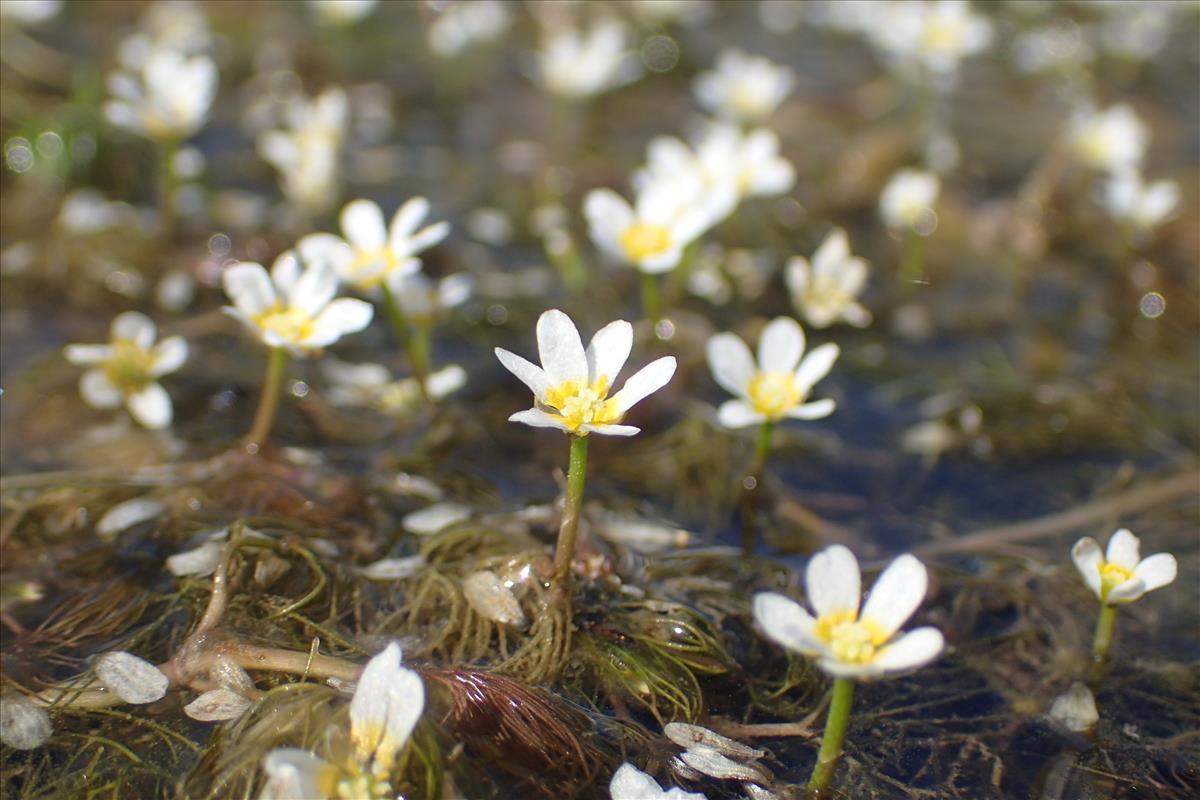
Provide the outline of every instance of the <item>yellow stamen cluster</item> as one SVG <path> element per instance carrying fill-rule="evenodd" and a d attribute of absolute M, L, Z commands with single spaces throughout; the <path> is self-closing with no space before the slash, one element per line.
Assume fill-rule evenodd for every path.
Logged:
<path fill-rule="evenodd" d="M 1102 562 L 1099 568 L 1101 580 L 1101 599 L 1107 598 L 1111 591 L 1119 585 L 1135 577 L 1133 571 L 1110 562 Z"/>
<path fill-rule="evenodd" d="M 581 381 L 569 380 L 546 391 L 541 400 L 543 404 L 551 408 L 570 431 L 578 431 L 584 424 L 614 424 L 620 421 L 621 416 L 613 399 L 607 397 L 609 378 L 602 374 L 591 386 Z"/>
<path fill-rule="evenodd" d="M 760 372 L 752 379 L 748 390 L 749 400 L 756 411 L 770 419 L 778 419 L 803 400 L 803 395 L 797 386 L 792 373 Z"/>
<path fill-rule="evenodd" d="M 312 334 L 313 318 L 307 313 L 297 309 L 286 309 L 277 307 L 254 318 L 255 324 L 263 330 L 273 332 L 288 343 L 298 343 L 308 338 Z"/>
<path fill-rule="evenodd" d="M 624 230 L 620 235 L 619 240 L 622 248 L 631 261 L 639 262 L 666 252 L 670 249 L 671 243 L 670 230 L 665 226 L 652 223 L 640 222 L 632 225 Z"/>
<path fill-rule="evenodd" d="M 140 390 L 153 380 L 152 371 L 154 360 L 153 352 L 129 340 L 118 340 L 113 343 L 113 354 L 104 362 L 103 369 L 110 382 L 121 391 L 127 393 L 134 393 Z"/>
<path fill-rule="evenodd" d="M 936 52 L 957 50 L 962 38 L 963 31 L 959 25 L 940 23 L 928 26 L 924 32 L 922 44 L 925 49 Z"/>
<path fill-rule="evenodd" d="M 879 648 L 887 641 L 888 637 L 881 627 L 873 620 L 868 618 L 858 619 L 855 612 L 846 611 L 823 615 L 817 619 L 815 633 L 817 637 L 828 645 L 837 659 L 842 662 L 860 664 L 872 662 L 877 655 Z"/>
<path fill-rule="evenodd" d="M 361 289 L 370 289 L 380 284 L 392 272 L 400 266 L 400 258 L 387 246 L 369 250 L 355 250 L 355 256 L 346 269 L 350 276 L 349 280 Z M 378 265 L 381 261 L 384 265 L 383 269 L 370 271 L 366 267 Z"/>

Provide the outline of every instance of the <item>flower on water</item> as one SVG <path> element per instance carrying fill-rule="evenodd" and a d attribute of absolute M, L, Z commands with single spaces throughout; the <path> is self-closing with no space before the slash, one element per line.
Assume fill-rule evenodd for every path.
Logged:
<path fill-rule="evenodd" d="M 865 286 L 870 267 L 864 259 L 852 256 L 845 231 L 839 228 L 832 231 L 813 255 L 812 263 L 801 256 L 793 256 L 786 265 L 785 278 L 794 305 L 804 316 L 807 322 L 817 328 L 825 328 L 841 320 L 858 327 L 864 327 L 870 323 L 872 314 L 856 301 Z"/>
<path fill-rule="evenodd" d="M 676 362 L 673 356 L 662 357 L 643 368 L 628 379 L 621 390 L 609 397 L 609 393 L 632 348 L 633 336 L 631 323 L 621 320 L 610 323 L 596 333 L 585 351 L 576 327 L 567 315 L 557 309 L 543 312 L 537 323 L 537 336 L 541 368 L 507 350 L 496 348 L 495 353 L 503 365 L 534 392 L 534 408 L 512 414 L 508 420 L 536 427 L 554 427 L 576 436 L 585 436 L 590 433 L 630 436 L 639 432 L 638 428 L 620 424 L 627 411 L 640 400 L 664 386 L 674 374 Z"/>
<path fill-rule="evenodd" d="M 425 699 L 423 683 L 417 673 L 401 666 L 401 648 L 394 642 L 368 662 L 356 686 L 350 708 L 352 757 L 342 764 L 333 764 L 305 750 L 288 748 L 274 749 L 264 758 L 263 767 L 267 777 L 259 800 L 311 800 L 315 798 L 383 798 L 396 796 L 389 781 L 398 755 L 406 745 L 423 711 Z"/>
<path fill-rule="evenodd" d="M 114 98 L 104 104 L 105 117 L 114 125 L 155 140 L 182 139 L 194 133 L 203 125 L 215 95 L 217 84 L 217 68 L 210 58 L 200 55 L 187 58 L 173 50 L 159 49 L 149 54 L 137 75 L 121 70 L 109 75 L 108 87 Z"/>
<path fill-rule="evenodd" d="M 718 58 L 715 69 L 698 76 L 693 85 L 694 94 L 702 106 L 721 117 L 735 121 L 752 122 L 764 119 L 775 111 L 792 89 L 794 82 L 794 73 L 790 68 L 775 64 L 767 59 L 748 55 L 736 49 L 722 51 Z"/>
<path fill-rule="evenodd" d="M 894 175 L 885 186 L 880 197 L 880 213 L 886 225 L 899 230 L 911 230 L 922 235 L 928 235 L 936 224 L 936 216 L 932 210 L 940 191 L 940 180 L 936 174 L 910 169 L 903 169 Z"/>
<path fill-rule="evenodd" d="M 1177 209 L 1180 198 L 1179 186 L 1174 182 L 1162 180 L 1147 184 L 1137 169 L 1118 171 L 1106 184 L 1103 199 L 1106 210 L 1116 219 L 1128 222 L 1136 231 L 1145 232 L 1169 219 Z"/>
<path fill-rule="evenodd" d="M 709 338 L 706 350 L 708 365 L 717 383 L 738 398 L 723 403 L 718 411 L 719 422 L 726 427 L 737 428 L 789 418 L 811 420 L 826 417 L 835 410 L 835 402 L 831 399 L 805 402 L 813 386 L 829 372 L 839 353 L 839 347 L 833 343 L 822 344 L 804 357 L 805 337 L 801 326 L 792 318 L 778 317 L 766 325 L 759 340 L 757 365 L 747 345 L 736 334 L 725 332 Z"/>
<path fill-rule="evenodd" d="M 1127 529 L 1122 528 L 1116 531 L 1110 539 L 1106 551 L 1102 551 L 1095 539 L 1088 537 L 1080 538 L 1072 548 L 1072 558 L 1087 585 L 1104 605 L 1117 605 L 1135 601 L 1147 592 L 1171 584 L 1177 576 L 1177 561 L 1171 553 L 1159 553 L 1143 559 L 1139 558 L 1140 540 Z"/>
<path fill-rule="evenodd" d="M 815 658 L 819 667 L 834 677 L 872 678 L 925 665 L 935 659 L 944 649 L 943 635 L 935 628 L 925 626 L 896 637 L 899 630 L 924 599 L 927 585 L 926 567 L 912 555 L 902 555 L 891 563 L 878 578 L 860 612 L 861 578 L 857 561 L 849 549 L 836 544 L 815 555 L 808 564 L 805 579 L 807 599 L 816 614 L 815 618 L 796 602 L 774 592 L 755 595 L 753 617 L 768 637 L 787 648 Z"/>
<path fill-rule="evenodd" d="M 572 29 L 556 31 L 548 36 L 538 56 L 538 73 L 541 83 L 552 93 L 569 98 L 588 98 L 629 83 L 637 78 L 640 73 L 637 57 L 628 48 L 629 31 L 625 25 L 613 19 L 599 20 L 588 32 Z"/>
<path fill-rule="evenodd" d="M 272 347 L 284 347 L 298 355 L 330 345 L 343 336 L 364 329 L 372 319 L 373 307 L 365 301 L 348 298 L 333 299 L 337 292 L 337 277 L 326 263 L 313 263 L 302 271 L 295 252 L 285 251 L 274 262 L 270 275 L 262 265 L 254 262 L 239 262 L 226 269 L 222 276 L 224 290 L 234 304 L 223 309 L 247 326 L 261 341 Z"/>
<path fill-rule="evenodd" d="M 333 266 L 340 280 L 362 291 L 371 291 L 384 282 L 394 291 L 402 281 L 417 272 L 422 264 L 417 254 L 441 242 L 449 234 L 450 224 L 443 221 L 420 228 L 429 213 L 429 203 L 423 196 L 410 199 L 397 210 L 388 225 L 379 205 L 367 199 L 355 200 L 345 206 L 339 217 L 344 239 L 331 234 L 314 234 L 302 238 L 297 246 L 307 260 L 327 261 Z"/>
<path fill-rule="evenodd" d="M 706 800 L 705 794 L 686 792 L 676 787 L 665 790 L 650 776 L 627 762 L 622 764 L 614 774 L 610 782 L 610 793 L 612 800 Z"/>
<path fill-rule="evenodd" d="M 596 245 L 615 259 L 651 274 L 669 271 L 678 265 L 685 247 L 712 223 L 709 211 L 696 203 L 698 193 L 693 185 L 665 179 L 640 188 L 634 207 L 610 189 L 592 190 L 585 198 L 584 213 L 588 221 L 590 236 Z"/>
<path fill-rule="evenodd" d="M 338 88 L 329 88 L 311 102 L 302 97 L 293 98 L 285 108 L 286 129 L 262 132 L 257 141 L 259 155 L 280 173 L 281 186 L 286 197 L 298 206 L 316 211 L 325 209 L 336 196 L 339 154 L 346 124 L 348 101 L 345 92 Z"/>
<path fill-rule="evenodd" d="M 155 345 L 156 327 L 149 318 L 137 312 L 124 312 L 112 322 L 110 343 L 101 345 L 73 344 L 64 348 L 64 357 L 73 364 L 92 366 L 81 378 L 80 391 L 86 403 L 94 408 L 109 409 L 125 405 L 134 419 L 147 428 L 160 429 L 170 425 L 172 418 L 172 406 L 169 394 L 156 382 L 158 378 L 176 370 L 186 361 L 188 350 L 185 340 L 178 336 L 169 337 Z"/>
<path fill-rule="evenodd" d="M 1078 112 L 1073 117 L 1068 136 L 1069 144 L 1076 158 L 1087 167 L 1108 172 L 1132 169 L 1140 166 L 1147 145 L 1148 133 L 1146 128 L 1129 105 L 1119 103 L 1101 112 L 1089 109 Z"/>

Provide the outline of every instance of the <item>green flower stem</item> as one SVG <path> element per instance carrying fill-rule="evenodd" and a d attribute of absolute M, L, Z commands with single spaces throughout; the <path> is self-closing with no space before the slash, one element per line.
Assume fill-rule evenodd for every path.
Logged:
<path fill-rule="evenodd" d="M 1102 604 L 1101 609 L 1094 636 L 1093 645 L 1093 657 L 1098 661 L 1102 660 L 1107 657 L 1111 644 L 1118 608 L 1114 605 Z"/>
<path fill-rule="evenodd" d="M 587 467 L 588 436 L 572 436 L 570 450 L 566 497 L 555 552 L 554 577 L 555 583 L 564 589 L 569 586 L 579 520 L 581 511 Z"/>
<path fill-rule="evenodd" d="M 687 286 L 688 280 L 702 244 L 702 240 L 698 238 L 688 244 L 684 249 L 679 263 L 671 273 L 668 294 L 669 301 L 673 304 L 680 303 Z"/>
<path fill-rule="evenodd" d="M 429 336 L 427 327 L 422 334 L 421 326 L 416 326 L 413 335 L 411 335 L 409 322 L 394 294 L 384 281 L 379 286 L 383 299 L 385 310 L 396 335 L 407 355 L 410 366 L 422 397 L 428 402 L 429 398 L 426 383 L 428 375 L 428 356 Z"/>
<path fill-rule="evenodd" d="M 841 754 L 854 692 L 854 682 L 852 678 L 840 677 L 834 680 L 832 699 L 817 761 L 808 785 L 811 791 L 822 792 L 829 786 L 838 760 Z"/>
<path fill-rule="evenodd" d="M 286 349 L 279 347 L 272 347 L 270 353 L 262 393 L 251 430 L 246 439 L 246 450 L 252 453 L 257 453 L 268 438 L 279 403 L 287 356 Z"/>
<path fill-rule="evenodd" d="M 409 349 L 409 356 L 411 360 L 414 374 L 418 376 L 423 385 L 431 370 L 430 364 L 431 320 L 425 319 L 414 324 L 411 333 Z"/>
<path fill-rule="evenodd" d="M 913 289 L 916 284 L 920 282 L 923 276 L 923 237 L 914 230 L 910 229 L 906 232 L 902 248 L 902 252 L 899 279 L 903 290 L 907 291 Z"/>
<path fill-rule="evenodd" d="M 174 170 L 174 160 L 180 149 L 181 143 L 178 139 L 168 138 L 161 141 L 160 153 L 159 196 L 160 210 L 164 235 L 169 239 L 174 235 L 176 218 L 175 196 L 178 189 L 178 180 Z"/>
<path fill-rule="evenodd" d="M 646 272 L 640 272 L 641 278 L 643 309 L 648 318 L 655 327 L 662 318 L 662 305 L 657 276 Z"/>
<path fill-rule="evenodd" d="M 768 454 L 774 422 L 766 419 L 757 432 L 754 458 L 743 484 L 742 500 L 743 512 L 742 539 L 742 552 L 745 557 L 752 556 L 756 545 L 757 533 L 753 505 L 749 495 L 761 484 L 762 473 Z"/>

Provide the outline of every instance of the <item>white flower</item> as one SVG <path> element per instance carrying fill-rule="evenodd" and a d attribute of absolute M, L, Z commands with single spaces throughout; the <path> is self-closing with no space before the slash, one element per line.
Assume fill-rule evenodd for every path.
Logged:
<path fill-rule="evenodd" d="M 385 223 L 383 212 L 379 205 L 370 200 L 358 199 L 346 205 L 341 212 L 340 221 L 344 239 L 330 234 L 314 234 L 302 238 L 297 246 L 306 261 L 324 261 L 331 264 L 341 280 L 362 291 L 371 291 L 384 281 L 394 291 L 400 282 L 417 272 L 421 264 L 416 255 L 442 241 L 449 234 L 450 224 L 443 221 L 418 229 L 429 213 L 429 203 L 424 197 L 415 197 L 404 203 L 395 213 L 389 225 Z"/>
<path fill-rule="evenodd" d="M 1121 528 L 1109 540 L 1107 551 L 1102 553 L 1100 546 L 1092 537 L 1083 537 L 1076 542 L 1072 549 L 1073 561 L 1088 586 L 1102 603 L 1109 605 L 1123 604 L 1135 601 L 1147 592 L 1171 584 L 1177 576 L 1177 561 L 1171 553 L 1159 553 L 1143 559 L 1139 558 L 1140 540 L 1127 529 Z"/>
<path fill-rule="evenodd" d="M 794 305 L 814 327 L 825 328 L 842 319 L 858 328 L 870 324 L 871 314 L 856 300 L 864 287 L 870 267 L 865 260 L 851 255 L 848 240 L 844 230 L 838 228 L 831 232 L 814 254 L 812 263 L 800 256 L 791 257 L 786 266 L 785 278 Z"/>
<path fill-rule="evenodd" d="M 181 139 L 195 133 L 204 123 L 216 92 L 217 72 L 215 64 L 207 56 L 199 55 L 188 58 L 172 50 L 158 49 L 149 54 L 138 76 L 121 70 L 109 76 L 108 87 L 114 98 L 104 104 L 105 117 L 114 125 L 157 140 Z"/>
<path fill-rule="evenodd" d="M 1169 219 L 1176 211 L 1180 198 L 1178 185 L 1170 181 L 1162 180 L 1149 184 L 1145 183 L 1141 174 L 1135 169 L 1118 171 L 1105 185 L 1104 204 L 1106 209 L 1114 218 L 1129 222 L 1137 231 L 1146 231 Z"/>
<path fill-rule="evenodd" d="M 664 386 L 674 374 L 677 362 L 670 355 L 654 361 L 630 377 L 620 391 L 610 397 L 609 391 L 632 350 L 632 326 L 626 321 L 614 321 L 596 333 L 585 351 L 576 327 L 567 315 L 557 309 L 543 312 L 537 323 L 537 336 L 541 368 L 502 348 L 494 350 L 501 363 L 534 392 L 535 406 L 514 414 L 508 419 L 535 427 L 554 427 L 576 436 L 585 436 L 590 433 L 630 436 L 639 432 L 639 428 L 619 424 L 629 409 L 640 400 Z"/>
<path fill-rule="evenodd" d="M 738 121 L 757 121 L 765 118 L 775 111 L 792 89 L 794 82 L 794 72 L 789 68 L 775 64 L 764 58 L 750 56 L 739 50 L 731 49 L 720 53 L 714 70 L 700 74 L 693 84 L 694 94 L 702 106 L 721 117 Z"/>
<path fill-rule="evenodd" d="M 339 154 L 346 124 L 348 104 L 345 92 L 337 88 L 329 88 L 311 102 L 302 97 L 293 98 L 285 109 L 287 129 L 266 131 L 257 140 L 258 153 L 279 172 L 283 191 L 290 201 L 301 207 L 315 211 L 327 208 L 336 197 Z"/>
<path fill-rule="evenodd" d="M 378 0 L 308 0 L 308 4 L 317 15 L 322 23 L 332 25 L 348 25 L 353 24 L 364 19 L 372 13 L 376 7 Z"/>
<path fill-rule="evenodd" d="M 72 364 L 93 366 L 81 377 L 80 390 L 86 403 L 92 407 L 106 409 L 119 407 L 123 402 L 137 422 L 148 428 L 161 429 L 171 424 L 173 407 L 169 396 L 156 379 L 176 370 L 186 361 L 188 350 L 185 340 L 177 336 L 170 337 L 155 345 L 156 327 L 150 319 L 137 312 L 126 312 L 116 317 L 112 323 L 110 344 L 104 345 L 71 344 L 64 349 L 64 355 Z"/>
<path fill-rule="evenodd" d="M 935 174 L 909 169 L 904 169 L 892 176 L 880 195 L 880 212 L 885 224 L 895 229 L 910 230 L 925 235 L 932 231 L 932 224 L 937 220 L 932 210 L 940 191 L 940 180 Z"/>
<path fill-rule="evenodd" d="M 329 265 L 316 263 L 301 272 L 299 260 L 292 251 L 285 251 L 274 262 L 270 276 L 262 265 L 252 262 L 239 262 L 226 269 L 222 275 L 224 289 L 234 305 L 224 307 L 225 311 L 242 322 L 266 344 L 272 347 L 284 347 L 298 355 L 331 345 L 344 335 L 363 330 L 371 321 L 374 307 L 361 300 L 346 298 L 333 299 L 337 292 L 337 279 Z"/>
<path fill-rule="evenodd" d="M 631 207 L 624 199 L 609 189 L 592 190 L 585 198 L 584 210 L 593 242 L 609 255 L 646 273 L 660 273 L 668 271 L 678 265 L 685 247 L 708 227 L 712 221 L 709 210 L 694 203 L 697 195 L 687 184 L 664 180 L 642 187 L 638 194 L 635 207 Z"/>
<path fill-rule="evenodd" d="M 836 544 L 816 554 L 808 564 L 805 579 L 807 600 L 816 613 L 815 618 L 797 603 L 775 592 L 755 595 L 753 617 L 768 637 L 789 649 L 815 658 L 819 667 L 834 677 L 870 678 L 923 666 L 936 658 L 944 648 L 943 635 L 933 627 L 922 627 L 895 638 L 898 631 L 924 599 L 928 580 L 925 567 L 912 554 L 899 557 L 881 573 L 860 612 L 861 578 L 857 561 L 849 549 Z"/>
<path fill-rule="evenodd" d="M 709 338 L 706 350 L 708 365 L 717 383 L 738 398 L 723 403 L 717 413 L 721 424 L 732 429 L 789 418 L 811 420 L 826 417 L 835 410 L 835 402 L 831 399 L 805 402 L 812 387 L 828 373 L 840 351 L 834 342 L 821 345 L 802 359 L 805 348 L 805 337 L 800 325 L 788 317 L 778 317 L 766 325 L 759 339 L 757 365 L 747 345 L 733 333 L 721 333 Z"/>
<path fill-rule="evenodd" d="M 610 782 L 610 793 L 612 800 L 707 800 L 703 794 L 686 792 L 676 787 L 664 791 L 652 777 L 627 762 L 622 764 L 614 774 Z"/>
<path fill-rule="evenodd" d="M 907 55 L 914 59 L 925 69 L 937 75 L 952 75 L 957 69 L 961 59 L 979 52 L 988 46 L 992 38 L 992 25 L 987 18 L 973 13 L 967 0 L 936 0 L 906 7 L 918 10 L 911 20 L 915 28 L 911 42 L 911 50 Z"/>
<path fill-rule="evenodd" d="M 504 33 L 509 24 L 509 10 L 501 0 L 460 0 L 442 11 L 429 27 L 427 34 L 430 47 L 436 55 L 449 58 L 459 55 L 473 46 L 497 39 Z"/>
<path fill-rule="evenodd" d="M 419 273 L 405 279 L 396 286 L 393 291 L 398 304 L 408 319 L 420 322 L 430 322 L 443 312 L 460 305 L 470 298 L 474 283 L 470 275 L 460 273 L 448 276 L 436 282 Z"/>
<path fill-rule="evenodd" d="M 263 770 L 268 775 L 259 800 L 306 800 L 337 797 L 380 797 L 394 795 L 388 781 L 397 756 L 405 746 L 423 711 L 425 699 L 423 683 L 417 673 L 401 666 L 401 648 L 394 642 L 368 662 L 357 684 L 350 706 L 351 740 L 355 761 L 342 769 L 305 750 L 286 748 L 273 750 L 263 759 Z"/>
<path fill-rule="evenodd" d="M 603 19 L 586 32 L 573 29 L 555 31 L 545 41 L 539 54 L 539 79 L 546 89 L 555 94 L 570 98 L 587 98 L 629 83 L 637 78 L 640 72 L 636 56 L 627 50 L 628 30 L 624 24 L 612 19 Z"/>
<path fill-rule="evenodd" d="M 51 19 L 60 12 L 62 5 L 62 0 L 0 0 L 0 17 L 24 25 L 36 25 Z"/>
<path fill-rule="evenodd" d="M 1148 134 L 1145 126 L 1130 107 L 1125 104 L 1117 104 L 1103 111 L 1085 110 L 1075 113 L 1069 131 L 1069 143 L 1076 158 L 1087 167 L 1109 172 L 1132 169 L 1140 166 L 1147 144 Z"/>

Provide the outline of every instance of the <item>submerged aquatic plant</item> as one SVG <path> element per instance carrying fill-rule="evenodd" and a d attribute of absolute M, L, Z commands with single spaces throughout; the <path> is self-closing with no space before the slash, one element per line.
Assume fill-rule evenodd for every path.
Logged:
<path fill-rule="evenodd" d="M 667 356 L 657 359 L 630 377 L 619 391 L 609 397 L 609 391 L 632 350 L 633 335 L 631 323 L 621 320 L 610 323 L 596 333 L 585 351 L 577 329 L 568 316 L 560 310 L 548 310 L 540 316 L 537 325 L 537 336 L 541 368 L 507 350 L 496 348 L 495 353 L 502 364 L 534 392 L 534 407 L 514 414 L 508 419 L 535 427 L 557 428 L 571 436 L 567 495 L 555 553 L 555 581 L 565 587 L 569 582 L 587 465 L 587 436 L 591 433 L 631 437 L 640 431 L 636 427 L 620 424 L 632 406 L 667 383 L 676 371 L 675 357 Z"/>
<path fill-rule="evenodd" d="M 1110 648 L 1118 606 L 1135 601 L 1148 592 L 1170 584 L 1175 580 L 1178 567 L 1175 557 L 1169 553 L 1158 553 L 1143 559 L 1139 558 L 1140 540 L 1126 528 L 1116 530 L 1110 539 L 1106 550 L 1102 551 L 1098 543 L 1091 537 L 1083 537 L 1076 542 L 1072 549 L 1072 558 L 1083 579 L 1102 604 L 1093 643 L 1093 656 L 1098 660 L 1105 658 Z"/>
<path fill-rule="evenodd" d="M 936 628 L 922 627 L 897 637 L 898 630 L 924 600 L 927 584 L 927 569 L 912 555 L 903 555 L 891 563 L 878 578 L 860 612 L 861 577 L 857 560 L 849 549 L 837 544 L 814 555 L 806 568 L 805 583 L 808 601 L 816 613 L 816 618 L 791 599 L 771 592 L 755 595 L 753 616 L 767 637 L 789 649 L 814 658 L 819 668 L 834 677 L 833 697 L 818 758 L 808 787 L 820 791 L 828 786 L 841 751 L 852 702 L 855 680 L 867 680 L 922 666 L 936 659 L 944 647 L 943 635 Z"/>

